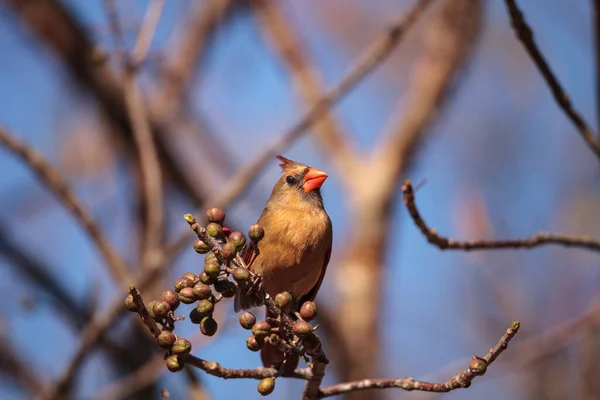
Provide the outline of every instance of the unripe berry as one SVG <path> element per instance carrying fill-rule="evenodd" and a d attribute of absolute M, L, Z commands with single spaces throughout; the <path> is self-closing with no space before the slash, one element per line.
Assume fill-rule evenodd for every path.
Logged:
<path fill-rule="evenodd" d="M 252 335 L 247 338 L 246 343 L 248 349 L 252 351 L 259 351 L 264 343 L 263 341 L 259 341 L 256 337 Z"/>
<path fill-rule="evenodd" d="M 222 246 L 221 253 L 223 257 L 226 261 L 230 261 L 234 259 L 237 253 L 237 249 L 235 245 L 233 243 L 229 242 L 227 243 L 226 243 Z"/>
<path fill-rule="evenodd" d="M 252 313 L 248 311 L 245 311 L 240 315 L 239 320 L 240 324 L 243 328 L 248 330 L 252 329 L 252 328 L 256 322 L 256 318 L 255 317 Z"/>
<path fill-rule="evenodd" d="M 281 292 L 281 293 L 276 294 L 275 301 L 278 307 L 282 309 L 283 312 L 290 312 L 294 302 L 293 299 L 292 295 L 288 292 Z"/>
<path fill-rule="evenodd" d="M 274 390 L 275 386 L 275 378 L 271 377 L 267 378 L 265 378 L 260 381 L 258 385 L 257 389 L 260 394 L 264 396 L 271 394 Z"/>
<path fill-rule="evenodd" d="M 193 247 L 196 252 L 200 254 L 205 254 L 212 250 L 211 249 L 210 246 L 209 246 L 198 238 L 194 243 Z"/>
<path fill-rule="evenodd" d="M 155 302 L 152 309 L 154 314 L 154 318 L 159 320 L 165 318 L 168 314 L 171 309 L 168 303 L 164 301 L 159 301 L 161 302 Z"/>
<path fill-rule="evenodd" d="M 200 300 L 211 298 L 212 292 L 209 286 L 203 283 L 199 282 L 192 288 L 195 299 Z"/>
<path fill-rule="evenodd" d="M 246 238 L 242 232 L 236 231 L 230 234 L 228 238 L 229 242 L 233 243 L 237 248 L 238 250 L 242 248 L 246 243 Z"/>
<path fill-rule="evenodd" d="M 218 326 L 217 322 L 211 317 L 204 317 L 200 323 L 200 329 L 202 333 L 203 334 L 207 336 L 212 336 L 217 332 Z"/>
<path fill-rule="evenodd" d="M 245 282 L 249 280 L 250 278 L 250 272 L 245 268 L 239 267 L 235 267 L 233 270 L 232 275 L 234 279 L 238 282 Z"/>
<path fill-rule="evenodd" d="M 219 275 L 221 271 L 220 263 L 216 263 L 212 262 L 211 263 L 207 263 L 204 267 L 204 273 L 211 279 L 216 279 Z"/>
<path fill-rule="evenodd" d="M 176 280 L 174 284 L 174 287 L 176 292 L 180 292 L 183 288 L 192 287 L 194 286 L 194 281 L 188 278 L 182 278 Z"/>
<path fill-rule="evenodd" d="M 255 323 L 253 327 L 252 328 L 252 332 L 253 334 L 258 340 L 266 338 L 271 332 L 271 327 L 269 323 L 265 321 L 260 321 L 256 323 Z"/>
<path fill-rule="evenodd" d="M 296 321 L 293 326 L 293 331 L 298 337 L 303 338 L 313 333 L 312 328 L 312 327 L 308 322 L 299 320 L 301 321 Z"/>
<path fill-rule="evenodd" d="M 191 304 L 195 302 L 196 300 L 194 295 L 193 290 L 191 287 L 187 287 L 182 289 L 179 293 L 179 298 L 182 303 L 187 304 Z"/>
<path fill-rule="evenodd" d="M 177 338 L 172 347 L 172 349 L 173 353 L 178 354 L 185 354 L 190 352 L 191 350 L 191 344 L 187 339 L 183 338 Z"/>
<path fill-rule="evenodd" d="M 171 332 L 167 330 L 162 330 L 157 337 L 157 341 L 159 346 L 164 349 L 168 349 L 171 348 L 176 340 L 176 336 Z"/>
<path fill-rule="evenodd" d="M 223 227 L 220 225 L 216 223 L 209 223 L 206 227 L 206 231 L 208 235 L 216 239 L 219 239 L 224 237 Z"/>
<path fill-rule="evenodd" d="M 166 360 L 167 368 L 172 372 L 177 372 L 181 371 L 184 367 L 184 362 L 179 359 L 177 355 L 171 355 L 173 356 L 169 356 Z"/>
<path fill-rule="evenodd" d="M 211 208 L 206 211 L 208 212 L 207 213 L 208 221 L 212 223 L 216 223 L 220 225 L 222 225 L 224 221 L 225 217 L 225 214 L 223 210 L 218 208 Z"/>
<path fill-rule="evenodd" d="M 197 306 L 196 308 L 198 312 L 201 316 L 206 317 L 211 316 L 214 310 L 214 304 L 209 300 L 205 299 L 199 301 Z"/>
<path fill-rule="evenodd" d="M 130 294 L 128 294 L 125 300 L 125 305 L 128 310 L 132 312 L 137 312 L 138 310 L 133 298 L 134 297 Z"/>
<path fill-rule="evenodd" d="M 163 292 L 161 296 L 162 300 L 168 303 L 172 311 L 175 311 L 178 307 L 180 302 L 178 297 L 176 293 L 174 291 L 168 290 Z"/>
<path fill-rule="evenodd" d="M 303 319 L 307 321 L 310 321 L 316 318 L 318 309 L 316 303 L 311 301 L 306 301 L 302 306 L 300 310 L 300 314 Z"/>
<path fill-rule="evenodd" d="M 264 230 L 262 226 L 258 224 L 254 224 L 250 226 L 248 234 L 249 238 L 254 242 L 258 242 L 264 238 L 264 234 L 265 234 Z"/>

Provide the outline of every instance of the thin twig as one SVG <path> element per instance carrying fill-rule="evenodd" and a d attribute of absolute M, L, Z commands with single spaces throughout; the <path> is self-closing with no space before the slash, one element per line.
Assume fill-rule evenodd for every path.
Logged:
<path fill-rule="evenodd" d="M 141 27 L 133 50 L 130 56 L 126 55 L 122 63 L 124 75 L 123 86 L 126 106 L 133 132 L 134 140 L 138 151 L 143 191 L 143 201 L 145 205 L 145 225 L 143 231 L 143 247 L 142 266 L 147 267 L 152 267 L 161 263 L 159 257 L 164 218 L 164 213 L 161 171 L 158 154 L 151 130 L 147 112 L 140 85 L 135 79 L 140 66 L 144 63 L 150 45 L 162 13 L 165 0 L 154 0 L 149 3 L 147 12 Z M 111 32 L 115 42 L 122 41 L 122 29 L 114 0 L 104 0 L 105 10 Z"/>
<path fill-rule="evenodd" d="M 187 353 L 183 358 L 184 363 L 187 365 L 191 365 L 200 369 L 211 375 L 226 379 L 260 379 L 279 376 L 279 371 L 274 368 L 268 368 L 260 367 L 252 369 L 236 369 L 226 368 L 216 362 L 204 360 Z M 295 369 L 293 375 L 288 376 L 290 377 L 300 379 L 310 379 L 310 368 Z"/>
<path fill-rule="evenodd" d="M 146 58 L 163 11 L 165 0 L 152 0 L 148 6 L 144 21 L 140 29 L 137 40 L 131 55 L 131 61 L 136 68 L 145 61 Z"/>
<path fill-rule="evenodd" d="M 141 318 L 145 326 L 147 327 L 154 337 L 158 337 L 160 333 L 160 329 L 150 314 L 144 303 L 140 292 L 134 285 L 130 285 L 129 292 L 132 295 L 135 306 L 136 304 L 137 311 Z"/>
<path fill-rule="evenodd" d="M 483 357 L 473 356 L 472 361 L 468 368 L 443 383 L 435 383 L 420 381 L 413 378 L 370 379 L 338 384 L 326 387 L 320 390 L 320 398 L 327 397 L 355 391 L 371 389 L 377 389 L 398 388 L 410 391 L 412 390 L 432 392 L 447 392 L 461 388 L 468 388 L 476 377 L 484 374 L 489 366 L 507 347 L 510 341 L 516 334 L 520 327 L 520 322 L 513 322 L 512 325 L 505 333 L 496 345 Z"/>
<path fill-rule="evenodd" d="M 43 388 L 43 381 L 24 354 L 20 354 L 19 348 L 15 343 L 11 343 L 4 337 L 0 335 L 0 369 L 4 374 L 4 379 L 11 378 L 19 384 L 23 389 L 31 394 L 34 394 Z"/>
<path fill-rule="evenodd" d="M 205 204 L 218 207 L 225 208 L 244 193 L 254 182 L 258 174 L 281 150 L 299 137 L 325 114 L 346 94 L 388 57 L 391 52 L 403 38 L 405 33 L 412 27 L 419 17 L 435 0 L 419 0 L 403 18 L 395 23 L 379 36 L 364 50 L 339 83 L 327 91 L 291 129 L 273 141 L 249 164 L 239 169 L 235 176 L 230 179 L 218 195 L 209 199 Z M 189 235 L 187 231 L 169 244 L 167 253 L 175 253 L 187 243 Z"/>
<path fill-rule="evenodd" d="M 125 102 L 133 130 L 133 135 L 139 155 L 142 180 L 144 208 L 146 212 L 143 239 L 144 246 L 142 260 L 142 266 L 151 268 L 161 263 L 160 257 L 164 218 L 164 212 L 161 170 L 156 147 L 148 118 L 148 114 L 140 85 L 135 78 L 140 65 L 144 62 L 164 6 L 164 0 L 153 0 L 149 5 L 133 51 L 129 60 L 124 66 L 124 80 Z M 118 20 L 109 25 L 119 25 Z"/>
<path fill-rule="evenodd" d="M 562 245 L 568 247 L 573 247 L 582 248 L 595 251 L 600 251 L 600 240 L 589 237 L 560 234 L 553 234 L 542 232 L 536 234 L 529 238 L 500 240 L 488 240 L 458 241 L 438 234 L 435 229 L 429 227 L 423 219 L 415 203 L 415 194 L 411 183 L 408 179 L 402 187 L 404 198 L 404 202 L 411 217 L 420 230 L 430 243 L 443 250 L 463 250 L 467 251 L 476 250 L 504 249 L 530 248 L 545 245 Z"/>
<path fill-rule="evenodd" d="M 103 338 L 107 331 L 113 324 L 116 319 L 126 310 L 124 306 L 122 293 L 120 291 L 110 303 L 105 311 L 100 311 L 96 313 L 91 321 L 84 328 L 81 333 L 81 337 L 79 345 L 74 355 L 63 372 L 53 386 L 46 389 L 39 397 L 48 400 L 62 398 L 71 381 L 85 358 L 96 343 Z M 136 280 L 138 289 L 144 291 L 155 281 L 162 269 L 158 268 L 145 271 L 142 273 L 140 278 Z"/>
<path fill-rule="evenodd" d="M 115 280 L 120 286 L 131 280 L 126 263 L 114 249 L 99 227 L 92 214 L 75 195 L 64 176 L 54 167 L 36 150 L 13 135 L 4 127 L 0 125 L 0 143 L 24 162 L 30 168 L 34 171 L 40 181 L 46 185 L 75 218 L 89 236 L 105 261 Z"/>
<path fill-rule="evenodd" d="M 600 144 L 596 139 L 596 135 L 582 116 L 573 106 L 569 96 L 559 82 L 542 54 L 538 48 L 534 38 L 533 32 L 527 23 L 515 0 L 505 0 L 512 26 L 518 38 L 521 42 L 550 88 L 555 99 L 558 104 L 576 127 L 581 135 L 595 154 L 600 158 Z"/>

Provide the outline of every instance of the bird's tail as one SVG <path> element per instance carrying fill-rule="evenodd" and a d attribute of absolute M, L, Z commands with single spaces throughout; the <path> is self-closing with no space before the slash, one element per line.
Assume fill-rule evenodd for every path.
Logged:
<path fill-rule="evenodd" d="M 264 367 L 279 369 L 284 360 L 285 354 L 269 343 L 265 342 L 261 350 L 261 359 Z M 299 361 L 299 356 L 296 354 L 287 354 L 287 358 L 282 376 L 292 376 L 294 371 L 298 367 Z M 266 314 L 266 318 L 274 318 L 274 315 L 270 313 L 267 308 Z"/>

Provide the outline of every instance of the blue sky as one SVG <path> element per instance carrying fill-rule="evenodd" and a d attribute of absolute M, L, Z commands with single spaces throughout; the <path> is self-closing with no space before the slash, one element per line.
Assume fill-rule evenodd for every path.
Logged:
<path fill-rule="evenodd" d="M 471 234 L 462 228 L 460 219 L 472 206 L 465 194 L 471 194 L 485 205 L 492 237 L 523 237 L 541 230 L 600 235 L 600 225 L 593 212 L 600 202 L 598 162 L 558 107 L 511 30 L 503 2 L 486 2 L 484 33 L 470 68 L 407 176 L 415 182 L 428 179 L 416 198 L 423 215 L 439 232 L 451 236 Z M 483 352 L 494 344 L 511 321 L 521 319 L 524 328 L 516 340 L 529 337 L 583 313 L 600 278 L 597 257 L 583 251 L 546 247 L 530 251 L 498 251 L 472 254 L 443 252 L 427 244 L 400 204 L 391 228 L 392 238 L 386 265 L 382 329 L 387 352 L 382 361 L 391 376 L 431 377 L 448 364 Z M 280 62 L 274 61 L 253 20 L 239 14 L 226 28 L 220 29 L 203 68 L 202 83 L 191 91 L 194 106 L 201 110 L 242 166 L 250 161 L 266 142 L 289 128 L 303 113 Z M 94 134 L 98 117 L 89 99 L 75 91 L 60 64 L 22 29 L 13 16 L 0 6 L 0 54 L 7 55 L 0 64 L 0 123 L 33 145 L 60 169 L 65 169 L 63 146 L 75 135 Z M 101 306 L 115 294 L 98 254 L 74 220 L 15 157 L 0 149 L 0 221 L 8 225 L 16 242 L 32 247 L 80 298 L 99 284 Z M 595 127 L 594 66 L 590 2 L 536 1 L 520 2 L 540 46 L 579 111 Z M 47 379 L 57 377 L 76 348 L 77 333 L 57 318 L 44 295 L 35 294 L 36 308 L 23 312 L 19 299 L 27 293 L 27 280 L 0 256 L 1 290 L 15 295 L 7 298 L 1 318 L 12 344 L 36 361 L 32 367 Z M 374 28 L 358 35 L 343 21 L 328 30 L 325 22 L 343 3 L 336 0 L 314 15 L 318 3 L 286 3 L 285 9 L 304 39 L 327 85 L 337 82 L 355 56 L 396 13 L 406 9 L 413 1 L 378 1 L 367 7 L 356 0 L 351 3 Z M 334 111 L 362 152 L 367 152 L 402 100 L 407 80 L 405 59 L 417 39 L 409 35 L 393 57 L 340 103 Z M 126 240 L 130 231 L 126 193 L 131 184 L 124 165 L 117 163 L 102 174 L 70 174 L 75 191 L 92 209 L 114 244 L 131 258 L 135 253 Z M 246 332 L 234 325 L 218 339 L 199 350 L 198 355 L 234 367 L 254 367 L 259 362 L 257 355 L 244 350 Z M 519 398 L 516 384 L 529 382 L 523 369 L 493 377 L 501 368 L 493 367 L 468 390 L 448 394 L 448 398 Z M 278 172 L 274 161 L 247 196 L 229 210 L 242 223 L 254 222 Z M 323 193 L 336 230 L 336 251 L 343 250 L 343 231 L 348 224 L 342 189 L 335 175 L 331 174 Z M 100 1 L 67 1 L 103 45 L 111 46 Z M 225 381 L 199 374 L 215 399 L 259 398 L 253 381 Z M 102 358 L 94 356 L 84 365 L 82 385 L 76 391 L 83 399 L 113 379 Z M 171 1 L 157 33 L 154 50 L 163 48 L 190 1 Z M 302 138 L 283 154 L 333 171 L 309 137 Z M 173 277 L 200 265 L 191 245 L 173 268 Z M 185 395 L 176 389 L 182 378 L 166 372 L 161 382 L 178 399 Z M 299 383 L 279 382 L 274 398 L 283 398 L 299 389 Z M 17 389 L 0 376 L 0 386 L 8 398 L 25 398 Z M 181 215 L 190 206 L 173 202 L 168 215 Z M 145 1 L 131 4 L 132 15 L 142 15 Z M 514 305 L 509 314 L 497 305 L 500 299 Z M 195 327 L 184 325 L 181 333 L 195 332 Z M 344 34 L 357 39 L 344 42 Z M 170 221 L 176 228 L 182 221 Z"/>

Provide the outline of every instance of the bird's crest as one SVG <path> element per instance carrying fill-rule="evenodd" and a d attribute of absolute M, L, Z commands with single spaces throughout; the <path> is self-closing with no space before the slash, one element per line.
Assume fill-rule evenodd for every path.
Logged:
<path fill-rule="evenodd" d="M 282 162 L 279 165 L 284 171 L 294 166 L 300 165 L 301 164 L 297 162 L 286 158 L 280 155 L 276 156 L 276 158 Z"/>

